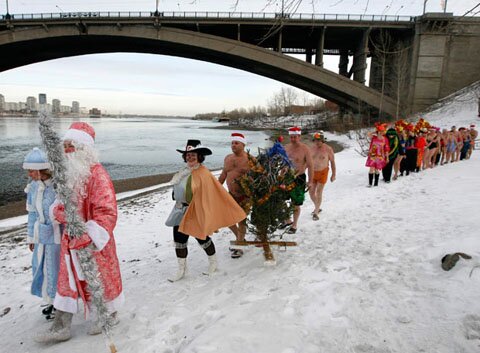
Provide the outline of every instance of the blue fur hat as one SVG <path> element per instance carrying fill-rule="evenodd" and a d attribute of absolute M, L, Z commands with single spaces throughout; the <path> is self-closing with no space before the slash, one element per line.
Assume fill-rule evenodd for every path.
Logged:
<path fill-rule="evenodd" d="M 45 154 L 43 151 L 36 147 L 34 149 L 27 154 L 24 160 L 23 165 L 23 169 L 30 170 L 38 170 L 51 169 L 50 163 L 49 163 Z"/>

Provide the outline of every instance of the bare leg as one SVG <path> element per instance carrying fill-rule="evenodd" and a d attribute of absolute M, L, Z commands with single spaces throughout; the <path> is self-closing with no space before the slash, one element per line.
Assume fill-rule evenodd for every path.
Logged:
<path fill-rule="evenodd" d="M 229 229 L 233 232 L 236 237 L 237 240 L 240 240 L 238 239 L 239 237 L 239 230 L 237 224 L 235 224 L 229 227 Z"/>
<path fill-rule="evenodd" d="M 238 233 L 236 236 L 238 241 L 244 241 L 246 233 L 247 225 L 246 218 L 239 223 L 238 224 Z"/>
<path fill-rule="evenodd" d="M 320 211 L 320 209 L 322 201 L 323 192 L 325 184 L 323 184 L 319 183 L 317 188 L 316 189 L 316 201 L 314 213 L 318 215 L 318 214 Z"/>
<path fill-rule="evenodd" d="M 301 210 L 301 206 L 295 206 L 295 208 L 293 216 L 293 221 L 292 228 L 297 229 L 297 224 L 300 216 Z"/>
<path fill-rule="evenodd" d="M 316 207 L 318 207 L 317 192 L 316 193 L 319 184 L 315 181 L 314 180 L 313 188 L 310 188 L 309 190 L 309 194 L 311 199 L 314 204 L 314 213 L 316 213 L 318 208 Z"/>

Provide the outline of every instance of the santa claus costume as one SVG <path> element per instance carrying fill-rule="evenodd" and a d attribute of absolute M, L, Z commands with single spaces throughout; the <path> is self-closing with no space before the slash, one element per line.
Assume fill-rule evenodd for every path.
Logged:
<path fill-rule="evenodd" d="M 67 182 L 76 195 L 76 201 L 77 209 L 86 226 L 86 233 L 78 238 L 71 238 L 65 231 L 62 235 L 61 241 L 60 268 L 54 305 L 57 310 L 57 315 L 53 325 L 49 332 L 37 336 L 36 340 L 40 342 L 68 340 L 70 336 L 71 316 L 79 310 L 78 300 L 83 299 L 86 314 L 92 309 L 91 298 L 79 261 L 77 251 L 88 246 L 93 247 L 93 256 L 99 272 L 99 277 L 104 289 L 104 299 L 108 310 L 113 316 L 124 301 L 119 263 L 116 252 L 116 246 L 113 232 L 117 219 L 117 207 L 115 191 L 111 180 L 107 172 L 99 162 L 94 149 L 95 132 L 91 126 L 83 122 L 74 122 L 65 134 L 64 141 L 67 163 Z M 54 218 L 61 223 L 66 223 L 64 205 L 58 203 L 53 210 Z M 93 334 L 101 333 L 101 328 L 94 321 L 88 333 Z"/>

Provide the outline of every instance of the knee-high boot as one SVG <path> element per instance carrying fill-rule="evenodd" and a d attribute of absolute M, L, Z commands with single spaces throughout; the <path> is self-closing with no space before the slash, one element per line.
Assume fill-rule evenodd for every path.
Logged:
<path fill-rule="evenodd" d="M 373 182 L 374 174 L 372 173 L 370 173 L 368 174 L 369 178 L 369 186 L 372 186 Z"/>
<path fill-rule="evenodd" d="M 209 256 L 208 257 L 209 264 L 208 271 L 206 272 L 203 273 L 207 275 L 212 275 L 216 272 L 217 268 L 217 261 L 216 254 L 214 254 Z"/>
<path fill-rule="evenodd" d="M 173 282 L 175 282 L 181 280 L 185 275 L 187 270 L 186 263 L 187 258 L 177 258 L 178 262 L 178 269 L 176 275 L 170 278 L 168 278 L 168 281 Z"/>
<path fill-rule="evenodd" d="M 51 327 L 46 331 L 37 334 L 34 339 L 35 341 L 41 343 L 68 341 L 71 337 L 71 325 L 73 314 L 59 310 L 57 310 L 54 320 Z"/>
<path fill-rule="evenodd" d="M 374 186 L 378 186 L 379 176 L 379 174 L 375 174 L 375 177 Z"/>

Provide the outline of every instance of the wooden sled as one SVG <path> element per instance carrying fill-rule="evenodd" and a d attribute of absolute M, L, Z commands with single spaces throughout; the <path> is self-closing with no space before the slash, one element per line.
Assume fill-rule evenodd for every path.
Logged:
<path fill-rule="evenodd" d="M 277 245 L 280 247 L 295 246 L 298 244 L 292 241 L 230 241 L 230 245 L 245 246 L 253 245 L 258 246 L 262 246 L 264 251 L 265 264 L 269 265 L 277 263 L 273 255 L 270 245 Z"/>

